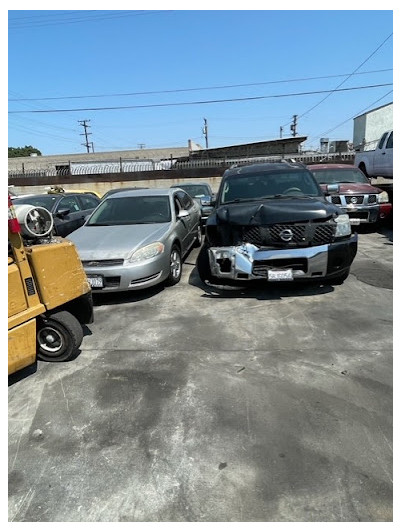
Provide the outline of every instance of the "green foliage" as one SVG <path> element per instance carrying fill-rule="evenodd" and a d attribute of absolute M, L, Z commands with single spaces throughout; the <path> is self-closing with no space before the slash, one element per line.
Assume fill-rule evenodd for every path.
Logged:
<path fill-rule="evenodd" d="M 31 146 L 22 147 L 15 148 L 13 147 L 8 147 L 8 158 L 22 157 L 26 157 L 32 155 L 30 154 L 35 153 L 38 155 L 42 155 L 40 151 L 37 149 Z"/>

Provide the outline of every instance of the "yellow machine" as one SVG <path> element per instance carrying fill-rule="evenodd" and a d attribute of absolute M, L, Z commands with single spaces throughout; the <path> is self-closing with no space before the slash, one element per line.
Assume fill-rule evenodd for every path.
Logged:
<path fill-rule="evenodd" d="M 50 236 L 53 226 L 52 214 L 40 207 L 20 206 L 19 210 L 13 206 L 9 196 L 8 229 L 9 244 L 8 261 L 8 375 L 34 363 L 37 358 L 47 361 L 66 361 L 74 357 L 83 339 L 82 324 L 93 323 L 93 304 L 91 290 L 74 244 L 62 238 Z"/>

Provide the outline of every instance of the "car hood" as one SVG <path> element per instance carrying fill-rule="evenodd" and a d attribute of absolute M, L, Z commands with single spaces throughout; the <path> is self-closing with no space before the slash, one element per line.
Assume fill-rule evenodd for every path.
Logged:
<path fill-rule="evenodd" d="M 308 220 L 327 219 L 342 212 L 337 207 L 320 198 L 296 198 L 269 199 L 260 203 L 260 201 L 235 204 L 222 205 L 217 209 L 216 214 L 217 218 L 223 223 L 228 223 L 238 225 L 267 225 L 288 222 L 299 222 Z"/>
<path fill-rule="evenodd" d="M 168 223 L 152 224 L 144 224 L 113 226 L 95 226 L 85 225 L 68 235 L 68 239 L 72 241 L 76 246 L 81 260 L 121 258 L 127 259 L 132 251 L 156 241 L 164 241 L 166 235 L 173 223 L 169 222 Z"/>
<path fill-rule="evenodd" d="M 356 183 L 339 183 L 339 194 L 378 194 L 383 191 L 378 188 L 368 184 Z M 321 184 L 320 186 L 323 191 L 327 191 L 327 185 Z M 331 193 L 331 195 L 337 195 L 337 193 Z"/>

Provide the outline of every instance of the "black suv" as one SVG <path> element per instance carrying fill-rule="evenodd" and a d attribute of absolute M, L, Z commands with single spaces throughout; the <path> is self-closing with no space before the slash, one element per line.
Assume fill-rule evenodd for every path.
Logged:
<path fill-rule="evenodd" d="M 14 205 L 32 205 L 36 207 L 44 207 L 53 215 L 54 223 L 54 233 L 59 236 L 64 237 L 83 225 L 87 216 L 98 206 L 101 200 L 91 193 L 47 193 L 12 199 Z"/>
<path fill-rule="evenodd" d="M 267 163 L 232 167 L 223 174 L 213 212 L 206 222 L 204 244 L 199 254 L 197 264 L 199 275 L 203 282 L 220 285 L 244 284 L 248 281 L 257 280 L 271 281 L 318 280 L 332 284 L 341 284 L 349 274 L 350 268 L 357 251 L 358 235 L 352 234 L 349 218 L 339 207 L 328 202 L 311 172 L 299 163 Z M 335 192 L 337 185 L 329 185 L 327 193 Z"/>

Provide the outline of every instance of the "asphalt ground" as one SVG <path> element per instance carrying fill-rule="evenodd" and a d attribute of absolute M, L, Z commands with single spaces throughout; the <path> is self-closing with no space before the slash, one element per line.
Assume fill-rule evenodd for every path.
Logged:
<path fill-rule="evenodd" d="M 173 287 L 95 297 L 95 321 L 86 330 L 80 354 L 72 362 L 42 363 L 9 379 L 9 495 L 8 520 L 15 522 L 385 522 L 392 521 L 392 342 L 393 326 L 392 303 L 392 227 L 360 231 L 358 252 L 349 277 L 342 286 L 279 284 L 242 289 L 214 290 L 201 283 L 195 265 L 198 250 L 193 250 L 186 259 L 181 282 Z"/>

